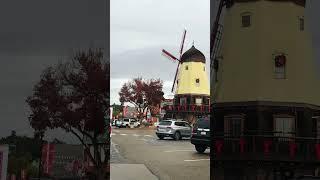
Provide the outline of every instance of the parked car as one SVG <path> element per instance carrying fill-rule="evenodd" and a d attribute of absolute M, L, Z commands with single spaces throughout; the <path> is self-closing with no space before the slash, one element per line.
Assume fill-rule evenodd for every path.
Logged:
<path fill-rule="evenodd" d="M 192 130 L 191 141 L 192 144 L 194 145 L 197 152 L 202 153 L 209 147 L 210 147 L 210 118 L 208 117 L 204 117 L 206 118 L 199 118 L 195 123 Z"/>
<path fill-rule="evenodd" d="M 131 127 L 135 128 L 140 126 L 140 122 L 134 119 L 129 119 L 130 123 L 129 122 L 130 126 Z"/>
<path fill-rule="evenodd" d="M 123 127 L 122 126 L 122 121 L 120 120 L 116 120 L 115 122 L 115 126 L 119 128 Z"/>
<path fill-rule="evenodd" d="M 112 122 L 112 126 L 115 126 L 116 125 L 116 121 L 118 121 L 118 119 L 114 119 Z"/>
<path fill-rule="evenodd" d="M 129 125 L 139 126 L 137 125 L 141 126 L 140 125 L 139 121 L 138 123 L 137 120 L 130 118 L 124 118 L 122 121 L 122 127 L 126 127 L 127 128 L 131 126 Z"/>
<path fill-rule="evenodd" d="M 190 137 L 192 128 L 187 122 L 179 120 L 171 119 L 170 120 L 166 120 L 160 121 L 156 128 L 156 135 L 157 135 L 159 139 L 163 139 L 165 137 L 170 137 L 176 140 L 179 140 L 183 138 L 184 137 Z"/>

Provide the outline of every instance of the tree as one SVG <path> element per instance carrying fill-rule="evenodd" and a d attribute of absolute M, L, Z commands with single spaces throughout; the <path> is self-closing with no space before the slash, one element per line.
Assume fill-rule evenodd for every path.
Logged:
<path fill-rule="evenodd" d="M 103 58 L 103 53 L 101 49 L 90 49 L 86 51 L 80 51 L 74 55 L 71 61 L 46 68 L 43 72 L 39 81 L 34 87 L 33 94 L 28 97 L 26 101 L 31 109 L 31 113 L 29 117 L 30 125 L 37 131 L 50 129 L 61 128 L 77 137 L 84 147 L 86 153 L 94 165 L 95 169 L 95 175 L 97 179 L 104 179 L 110 175 L 102 169 L 108 164 L 108 157 L 101 159 L 100 144 L 99 139 L 105 135 L 105 129 L 108 129 L 109 123 L 105 119 L 109 117 L 109 64 Z M 109 147 L 107 147 L 109 140 L 108 138 L 102 143 L 105 154 L 109 154 Z M 90 147 L 93 147 L 93 155 L 90 151 Z M 104 137 L 109 138 L 109 136 Z"/>
<path fill-rule="evenodd" d="M 141 77 L 133 79 L 133 80 L 128 82 L 123 85 L 119 93 L 120 99 L 119 99 L 121 103 L 127 102 L 133 104 L 136 108 L 139 114 L 139 118 L 142 118 L 142 115 L 147 112 L 148 109 L 151 109 L 156 106 L 160 104 L 163 99 L 164 92 L 162 91 L 163 85 L 162 81 L 159 79 L 154 79 L 146 80 L 144 81 Z"/>
<path fill-rule="evenodd" d="M 119 115 L 122 109 L 121 105 L 118 105 L 114 103 L 112 106 L 113 108 L 113 116 L 115 117 Z"/>

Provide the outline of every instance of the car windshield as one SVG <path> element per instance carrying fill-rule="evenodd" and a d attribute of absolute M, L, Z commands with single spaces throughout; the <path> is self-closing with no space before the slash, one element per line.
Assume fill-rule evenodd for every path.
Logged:
<path fill-rule="evenodd" d="M 160 120 L 159 125 L 171 125 L 172 121 L 161 121 Z"/>
<path fill-rule="evenodd" d="M 125 119 L 122 121 L 129 122 L 129 119 Z"/>
<path fill-rule="evenodd" d="M 210 119 L 208 118 L 200 118 L 202 119 L 198 119 L 197 123 L 196 121 L 196 127 L 197 125 L 199 129 L 200 128 L 210 129 Z"/>

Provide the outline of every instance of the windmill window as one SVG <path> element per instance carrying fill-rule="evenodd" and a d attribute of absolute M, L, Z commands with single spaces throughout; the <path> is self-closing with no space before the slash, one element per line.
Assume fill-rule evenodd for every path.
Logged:
<path fill-rule="evenodd" d="M 304 31 L 305 22 L 303 17 L 300 17 L 299 20 L 299 27 L 300 31 Z"/>
<path fill-rule="evenodd" d="M 251 25 L 251 13 L 243 13 L 241 16 L 242 23 L 242 27 L 250 27 Z"/>
<path fill-rule="evenodd" d="M 312 117 L 312 118 L 314 122 L 315 128 L 314 126 L 316 134 L 316 138 L 320 138 L 320 117 Z"/>
<path fill-rule="evenodd" d="M 184 97 L 183 97 L 181 98 L 180 99 L 180 105 L 186 105 L 187 101 L 188 100 Z"/>
<path fill-rule="evenodd" d="M 205 67 L 203 67 L 203 71 L 205 71 Z"/>
<path fill-rule="evenodd" d="M 226 136 L 228 136 L 237 137 L 242 135 L 244 127 L 244 116 L 242 115 L 229 115 L 224 117 L 224 131 Z"/>
<path fill-rule="evenodd" d="M 274 126 L 275 136 L 282 137 L 290 137 L 294 136 L 295 132 L 295 120 L 293 116 L 285 115 L 279 116 L 281 115 L 277 115 L 275 116 L 274 117 Z"/>
<path fill-rule="evenodd" d="M 188 70 L 188 66 L 185 66 L 185 70 Z"/>
<path fill-rule="evenodd" d="M 198 78 L 194 81 L 196 81 L 196 86 L 199 86 L 200 84 L 200 79 Z"/>
<path fill-rule="evenodd" d="M 196 98 L 195 101 L 196 105 L 202 105 L 203 101 L 203 99 L 201 98 Z"/>
<path fill-rule="evenodd" d="M 274 62 L 274 73 L 275 79 L 285 79 L 286 77 L 286 56 L 284 55 L 277 55 L 276 57 L 275 55 Z"/>

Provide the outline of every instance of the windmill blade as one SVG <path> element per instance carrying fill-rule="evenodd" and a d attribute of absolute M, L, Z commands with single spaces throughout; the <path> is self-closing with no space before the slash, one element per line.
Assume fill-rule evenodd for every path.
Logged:
<path fill-rule="evenodd" d="M 162 55 L 163 55 L 169 59 L 173 61 L 176 61 L 174 60 L 178 61 L 180 60 L 167 51 L 163 49 L 162 51 Z"/>
<path fill-rule="evenodd" d="M 174 93 L 174 90 L 175 86 L 178 73 L 180 64 L 180 61 L 177 66 L 177 67 L 174 79 L 172 87 L 171 92 Z"/>
<path fill-rule="evenodd" d="M 180 46 L 180 56 L 179 58 L 180 60 L 183 52 L 184 45 L 186 34 L 186 29 L 184 29 L 182 39 Z"/>
<path fill-rule="evenodd" d="M 225 4 L 225 0 L 220 0 L 218 9 L 215 21 L 212 29 L 210 44 L 210 55 L 212 56 L 213 51 L 215 43 L 218 30 L 219 26 L 220 16 L 221 18 L 222 9 Z"/>

